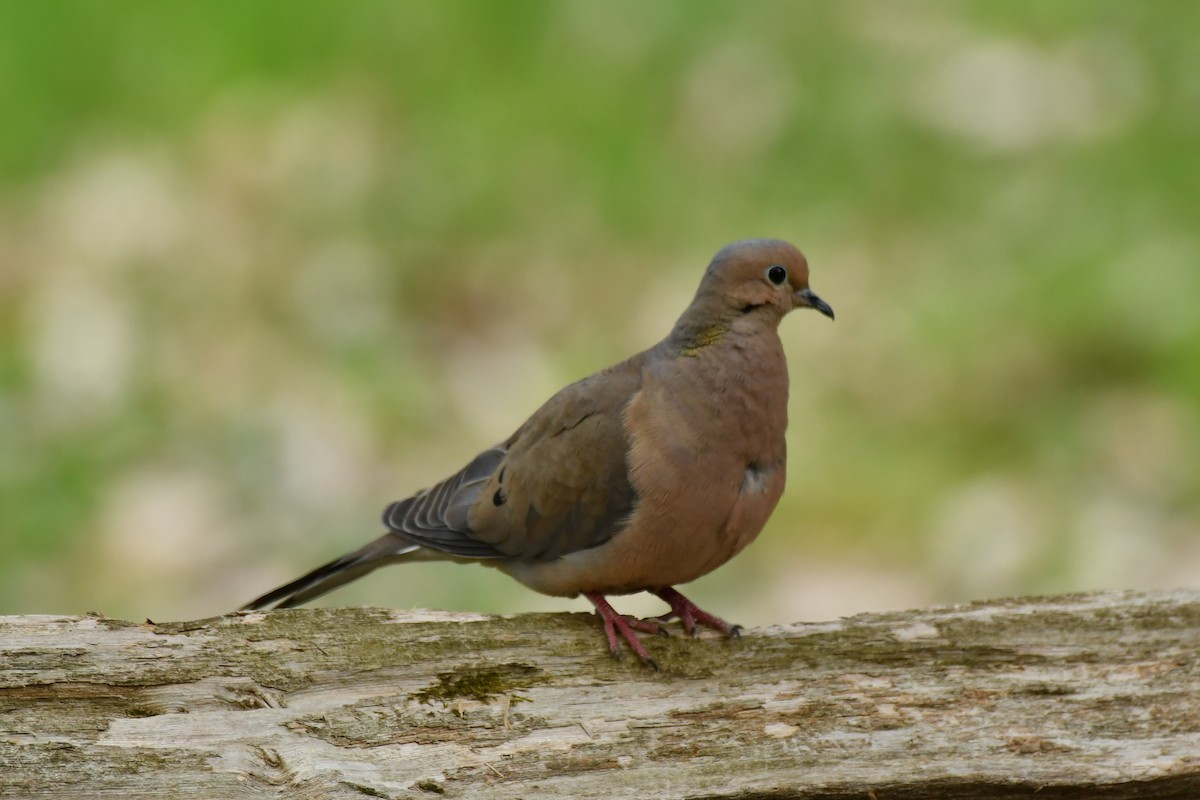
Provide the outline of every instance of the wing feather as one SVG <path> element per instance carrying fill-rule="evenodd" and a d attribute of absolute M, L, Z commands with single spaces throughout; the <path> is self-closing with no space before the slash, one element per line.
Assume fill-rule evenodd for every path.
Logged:
<path fill-rule="evenodd" d="M 385 525 L 395 534 L 414 543 L 452 556 L 476 559 L 508 558 L 542 562 L 605 542 L 618 531 L 637 500 L 629 480 L 626 458 L 629 446 L 623 423 L 624 408 L 641 387 L 641 367 L 637 357 L 564 388 L 547 402 L 505 442 L 478 455 L 464 469 L 432 487 L 389 506 L 382 517 Z"/>
<path fill-rule="evenodd" d="M 506 555 L 489 544 L 475 539 L 465 521 L 461 508 L 473 504 L 492 473 L 497 469 L 505 454 L 504 447 L 495 447 L 483 452 L 462 470 L 444 481 L 409 498 L 391 504 L 383 514 L 383 524 L 393 532 L 415 543 L 453 555 L 472 558 L 494 558 Z"/>

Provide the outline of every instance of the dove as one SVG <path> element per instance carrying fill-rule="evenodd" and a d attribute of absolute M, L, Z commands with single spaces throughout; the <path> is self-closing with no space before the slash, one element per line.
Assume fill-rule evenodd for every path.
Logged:
<path fill-rule="evenodd" d="M 244 610 L 297 606 L 385 565 L 438 560 L 490 565 L 536 591 L 553 596 L 587 598 L 599 615 L 610 652 L 620 659 L 622 640 L 647 666 L 658 668 L 637 633 L 666 633 L 661 623 L 677 618 L 689 636 L 701 625 L 733 638 L 741 628 L 702 610 L 675 588 L 707 574 L 734 557 L 758 536 L 780 499 L 785 485 L 788 369 L 777 326 L 793 309 L 808 308 L 834 319 L 833 309 L 810 289 L 808 261 L 796 247 L 779 239 L 750 239 L 721 248 L 708 266 L 693 299 L 663 341 L 627 359 L 575 382 L 556 393 L 507 439 L 481 452 L 455 475 L 388 506 L 382 514 L 386 533 L 366 545 L 250 602 Z M 659 618 L 639 619 L 616 613 L 606 597 L 643 592 L 655 594 L 671 609 Z"/>

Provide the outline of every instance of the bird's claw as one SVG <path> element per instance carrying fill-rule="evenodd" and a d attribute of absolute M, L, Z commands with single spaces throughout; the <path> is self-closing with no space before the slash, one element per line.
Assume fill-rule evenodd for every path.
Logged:
<path fill-rule="evenodd" d="M 620 661 L 622 657 L 621 640 L 622 638 L 643 663 L 655 671 L 659 670 L 657 663 L 651 658 L 644 645 L 636 635 L 635 629 L 654 633 L 665 632 L 660 625 L 619 614 L 615 611 L 603 596 L 598 593 L 585 593 L 585 597 L 592 602 L 603 622 L 606 638 L 613 656 Z"/>
<path fill-rule="evenodd" d="M 694 637 L 697 624 L 717 630 L 729 638 L 740 638 L 742 626 L 732 624 L 701 609 L 675 589 L 669 587 L 652 592 L 671 606 L 671 610 L 664 614 L 654 618 L 662 622 L 678 618 L 687 635 Z"/>
<path fill-rule="evenodd" d="M 657 672 L 659 667 L 651 657 L 635 631 L 666 636 L 670 636 L 670 632 L 662 623 L 678 618 L 687 636 L 694 636 L 697 625 L 713 628 L 730 638 L 740 638 L 742 630 L 741 625 L 734 625 L 702 610 L 676 590 L 669 587 L 652 592 L 672 606 L 669 611 L 659 616 L 642 619 L 617 613 L 602 594 L 593 592 L 583 594 L 593 604 L 603 623 L 606 638 L 611 652 L 618 661 L 623 656 L 622 639 L 644 664 Z"/>
<path fill-rule="evenodd" d="M 651 618 L 659 622 L 668 622 L 675 619 L 679 619 L 686 635 L 694 638 L 695 634 L 695 625 L 691 620 L 682 616 L 674 611 L 671 611 L 664 614 Z"/>
<path fill-rule="evenodd" d="M 668 638 L 672 635 L 670 630 L 660 623 L 659 617 L 643 619 L 630 618 L 631 627 L 643 632 Z"/>

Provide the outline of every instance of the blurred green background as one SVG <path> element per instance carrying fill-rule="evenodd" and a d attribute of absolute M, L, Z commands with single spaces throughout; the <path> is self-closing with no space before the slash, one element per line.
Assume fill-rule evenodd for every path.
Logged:
<path fill-rule="evenodd" d="M 1014 0 L 1009 2 L 870 2 L 23 2 L 3 0 L 0 20 L 0 613 L 86 612 L 159 620 L 216 615 L 376 535 L 382 506 L 447 474 L 511 431 L 558 387 L 658 341 L 687 302 L 710 255 L 731 239 L 787 237 L 808 252 L 816 290 L 838 310 L 838 322 L 797 313 L 781 328 L 792 371 L 789 490 L 758 543 L 688 593 L 725 617 L 751 625 L 1013 593 L 1200 584 L 1200 3 Z M 587 606 L 538 596 L 486 568 L 432 565 L 387 569 L 322 601 L 509 612 Z M 619 608 L 657 613 L 659 604 L 629 598 Z"/>

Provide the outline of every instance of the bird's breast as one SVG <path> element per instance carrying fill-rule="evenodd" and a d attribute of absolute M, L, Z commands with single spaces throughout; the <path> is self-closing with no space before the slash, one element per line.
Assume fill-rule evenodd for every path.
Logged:
<path fill-rule="evenodd" d="M 639 553 L 652 553 L 657 564 L 670 563 L 669 583 L 689 582 L 726 562 L 757 536 L 781 496 L 786 476 L 787 374 L 781 347 L 755 353 L 735 348 L 709 363 L 700 358 L 679 358 L 658 374 L 649 375 L 625 412 L 625 425 L 631 445 L 628 456 L 631 483 L 639 499 L 626 530 L 614 537 L 615 550 L 629 542 L 631 560 Z M 637 575 L 631 582 L 649 579 Z"/>

